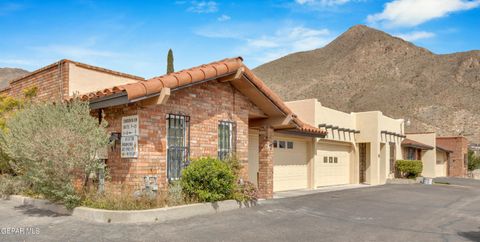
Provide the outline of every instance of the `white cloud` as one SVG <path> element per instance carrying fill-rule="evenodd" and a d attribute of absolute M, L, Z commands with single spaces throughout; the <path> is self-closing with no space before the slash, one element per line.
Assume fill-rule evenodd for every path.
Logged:
<path fill-rule="evenodd" d="M 413 41 L 435 37 L 435 33 L 423 31 L 414 31 L 414 32 L 399 34 L 394 35 L 398 37 L 399 37 L 407 41 Z"/>
<path fill-rule="evenodd" d="M 342 5 L 350 1 L 351 0 L 296 0 L 296 4 L 297 3 L 301 5 L 311 5 L 324 6 L 329 6 Z"/>
<path fill-rule="evenodd" d="M 301 25 L 293 26 L 287 24 L 287 26 L 267 33 L 265 30 L 261 31 L 255 31 L 255 28 L 249 25 L 239 25 L 231 24 L 228 26 L 221 26 L 217 25 L 204 27 L 195 32 L 198 35 L 211 38 L 226 38 L 233 39 L 241 43 L 234 48 L 233 55 L 243 55 L 248 59 L 258 63 L 269 61 L 293 52 L 304 51 L 322 47 L 333 39 L 332 35 L 328 29 L 320 29 L 308 28 Z M 240 31 L 241 28 L 246 31 Z"/>
<path fill-rule="evenodd" d="M 214 1 L 193 1 L 192 0 L 191 5 L 187 10 L 190 12 L 199 13 L 213 13 L 218 11 L 218 7 L 216 2 Z"/>
<path fill-rule="evenodd" d="M 230 16 L 223 14 L 221 16 L 216 19 L 221 22 L 222 22 L 230 20 L 231 18 Z"/>
<path fill-rule="evenodd" d="M 480 6 L 480 0 L 395 0 L 385 4 L 383 12 L 370 15 L 367 17 L 367 21 L 372 24 L 381 24 L 387 27 L 411 27 L 416 26 L 433 19 L 444 17 L 451 13 L 475 8 Z"/>

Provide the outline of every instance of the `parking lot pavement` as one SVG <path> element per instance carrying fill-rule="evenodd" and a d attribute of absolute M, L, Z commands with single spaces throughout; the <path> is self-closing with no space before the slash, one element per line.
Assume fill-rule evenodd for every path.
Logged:
<path fill-rule="evenodd" d="M 0 201 L 0 227 L 29 227 L 38 228 L 40 234 L 28 235 L 0 235 L 0 241 L 178 241 L 480 241 L 480 182 L 467 180 L 463 181 L 449 180 L 451 185 L 388 185 L 323 193 L 273 200 L 263 205 L 252 208 L 225 212 L 214 215 L 204 216 L 164 223 L 142 224 L 100 224 L 81 221 L 69 216 L 61 216 L 51 213 L 30 209 L 26 207 L 16 207 L 10 202 Z"/>

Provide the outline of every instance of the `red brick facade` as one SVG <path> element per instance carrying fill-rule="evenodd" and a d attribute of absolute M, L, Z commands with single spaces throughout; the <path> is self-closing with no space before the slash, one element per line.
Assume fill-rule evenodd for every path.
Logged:
<path fill-rule="evenodd" d="M 454 152 L 450 154 L 450 159 L 448 165 L 448 172 L 447 176 L 456 177 L 463 177 L 467 175 L 468 161 L 467 162 L 468 152 L 468 140 L 464 137 L 437 137 L 436 141 L 437 145 L 441 146 Z"/>
<path fill-rule="evenodd" d="M 52 64 L 30 74 L 23 78 L 17 79 L 11 82 L 9 88 L 0 91 L 0 94 L 9 95 L 18 98 L 23 98 L 23 90 L 34 86 L 38 88 L 38 92 L 36 100 L 45 101 L 55 101 L 61 98 L 68 98 L 68 63 L 60 61 L 60 62 Z"/>
<path fill-rule="evenodd" d="M 274 133 L 273 129 L 269 127 L 265 127 L 261 132 L 259 139 L 259 161 L 258 182 L 258 186 L 259 192 L 262 197 L 269 198 L 273 198 L 273 144 L 272 146 L 273 138 L 273 133 Z"/>
<path fill-rule="evenodd" d="M 121 107 L 113 107 L 104 109 L 105 117 L 109 124 L 109 132 L 121 132 L 121 117 L 138 114 L 139 116 L 140 133 L 139 140 L 139 157 L 135 159 L 120 159 L 120 148 L 118 144 L 115 150 L 109 153 L 107 164 L 113 184 L 125 184 L 138 188 L 143 185 L 143 177 L 147 175 L 158 176 L 159 188 L 166 187 L 167 182 L 166 145 L 166 114 L 180 114 L 190 116 L 190 158 L 205 156 L 217 157 L 218 147 L 218 127 L 219 121 L 234 121 L 236 125 L 236 154 L 244 166 L 243 177 L 247 178 L 248 164 L 248 118 L 249 110 L 256 107 L 245 96 L 239 92 L 228 83 L 222 83 L 213 81 L 196 85 L 173 92 L 166 105 L 158 105 L 142 106 L 141 102 Z"/>

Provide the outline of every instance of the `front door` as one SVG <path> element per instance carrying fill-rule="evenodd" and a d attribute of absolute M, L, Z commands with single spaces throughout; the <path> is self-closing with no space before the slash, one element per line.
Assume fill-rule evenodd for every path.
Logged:
<path fill-rule="evenodd" d="M 359 146 L 359 182 L 361 183 L 365 183 L 366 181 L 366 174 L 367 152 L 367 148 L 366 143 L 360 143 Z"/>
<path fill-rule="evenodd" d="M 390 164 L 390 172 L 391 174 L 395 174 L 396 169 L 395 165 L 396 165 L 395 159 L 396 161 L 396 155 L 395 151 L 396 151 L 395 147 L 395 143 L 390 143 L 390 150 L 389 155 L 390 153 L 390 160 L 389 158 Z"/>

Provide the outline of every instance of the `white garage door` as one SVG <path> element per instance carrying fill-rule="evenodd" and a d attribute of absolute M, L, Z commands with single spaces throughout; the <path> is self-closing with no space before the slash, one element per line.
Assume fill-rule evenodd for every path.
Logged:
<path fill-rule="evenodd" d="M 273 187 L 274 191 L 281 191 L 307 188 L 308 184 L 307 179 L 307 143 L 302 141 L 293 141 L 293 140 L 278 138 L 274 144 L 274 153 L 273 157 L 274 165 L 274 185 Z"/>
<path fill-rule="evenodd" d="M 350 183 L 350 150 L 351 150 L 350 146 L 341 145 L 335 144 L 317 144 L 317 155 L 315 159 L 315 170 L 314 174 L 315 178 L 315 187 L 347 184 Z"/>

